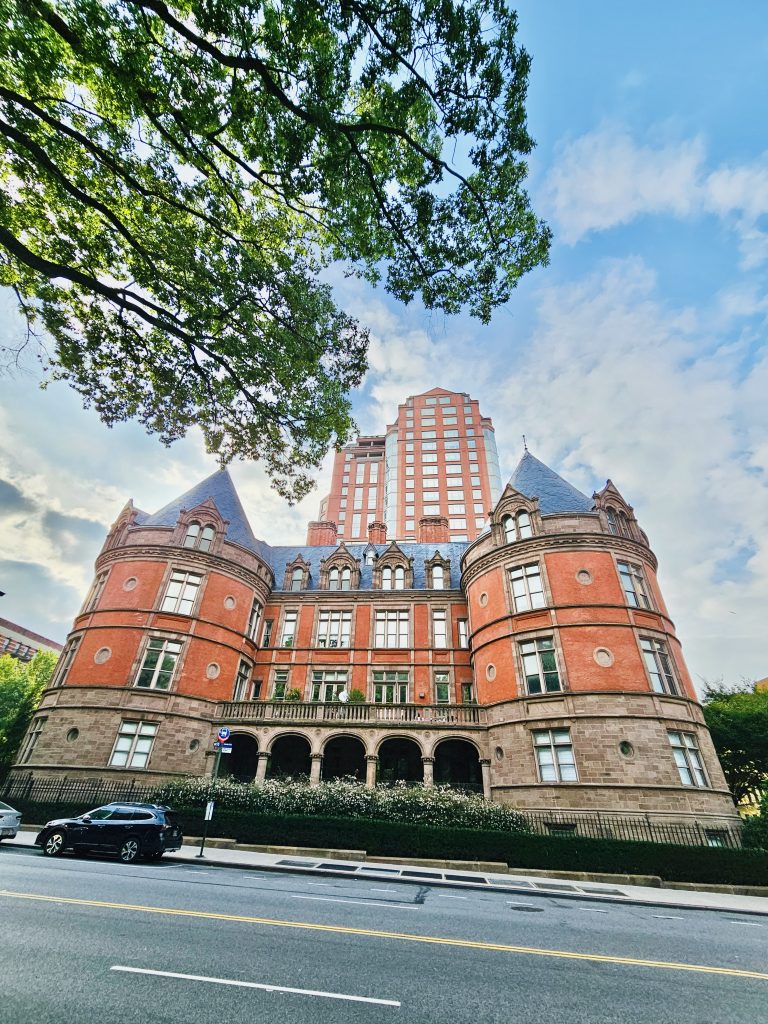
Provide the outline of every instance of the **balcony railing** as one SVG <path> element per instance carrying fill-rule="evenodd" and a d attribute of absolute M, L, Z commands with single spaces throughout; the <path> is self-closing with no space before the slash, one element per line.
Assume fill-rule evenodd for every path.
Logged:
<path fill-rule="evenodd" d="M 267 722 L 326 722 L 336 724 L 343 722 L 350 725 L 365 724 L 459 726 L 484 726 L 486 721 L 485 708 L 469 704 L 441 704 L 437 705 L 349 703 L 331 702 L 249 701 L 219 703 L 216 720 L 228 722 L 262 721 Z"/>

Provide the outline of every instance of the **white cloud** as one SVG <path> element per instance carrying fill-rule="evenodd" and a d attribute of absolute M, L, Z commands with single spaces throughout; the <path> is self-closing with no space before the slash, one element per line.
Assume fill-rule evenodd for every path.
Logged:
<path fill-rule="evenodd" d="M 707 168 L 705 146 L 700 137 L 662 144 L 640 144 L 626 129 L 613 125 L 604 125 L 562 145 L 544 186 L 543 200 L 563 242 L 574 244 L 589 234 L 624 225 L 644 215 L 668 215 L 680 218 L 713 215 L 727 222 L 738 236 L 744 269 L 753 268 L 768 260 L 768 235 L 760 226 L 760 221 L 768 212 L 768 152 L 748 164 Z"/>
<path fill-rule="evenodd" d="M 500 440 L 526 433 L 532 451 L 589 494 L 609 475 L 634 508 L 659 557 L 662 587 L 685 645 L 689 666 L 695 675 L 729 678 L 765 675 L 765 605 L 768 598 L 768 448 L 763 431 L 765 395 L 768 391 L 768 356 L 745 371 L 739 345 L 721 344 L 707 335 L 705 312 L 668 308 L 658 296 L 654 274 L 639 260 L 611 262 L 586 278 L 564 287 L 548 286 L 539 295 L 540 321 L 525 357 L 506 378 L 500 377 L 483 404 L 492 413 Z"/>

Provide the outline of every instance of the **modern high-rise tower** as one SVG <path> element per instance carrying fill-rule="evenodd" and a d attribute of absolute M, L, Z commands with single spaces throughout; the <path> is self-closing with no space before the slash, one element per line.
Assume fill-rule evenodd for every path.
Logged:
<path fill-rule="evenodd" d="M 436 526 L 446 541 L 471 542 L 487 527 L 489 512 L 501 494 L 501 479 L 493 422 L 481 414 L 478 402 L 465 394 L 436 387 L 423 394 L 410 397 L 398 407 L 397 416 L 384 435 L 362 436 L 336 454 L 330 494 L 320 503 L 320 523 L 311 524 L 307 543 L 326 543 L 328 528 L 317 528 L 322 524 L 336 524 L 336 537 L 348 542 L 369 541 L 369 525 L 383 523 L 390 538 L 401 540 L 421 540 L 425 529 L 433 533 Z"/>

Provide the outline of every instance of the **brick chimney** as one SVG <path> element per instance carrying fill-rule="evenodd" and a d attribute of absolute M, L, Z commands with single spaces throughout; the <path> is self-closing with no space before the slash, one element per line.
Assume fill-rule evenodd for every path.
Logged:
<path fill-rule="evenodd" d="M 368 542 L 375 545 L 385 545 L 387 542 L 387 528 L 385 524 L 380 522 L 373 522 L 368 525 Z"/>
<path fill-rule="evenodd" d="M 336 523 L 329 521 L 313 521 L 308 524 L 308 528 L 306 544 L 309 546 L 336 546 L 338 542 L 337 539 L 337 527 Z"/>
<path fill-rule="evenodd" d="M 449 542 L 448 518 L 441 516 L 420 517 L 418 534 L 419 542 L 428 544 L 435 543 Z"/>

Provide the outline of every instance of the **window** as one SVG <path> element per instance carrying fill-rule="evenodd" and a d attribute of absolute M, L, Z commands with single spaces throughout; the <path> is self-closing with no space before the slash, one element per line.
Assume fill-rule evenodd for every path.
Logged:
<path fill-rule="evenodd" d="M 533 533 L 529 514 L 524 511 L 519 511 L 516 516 L 507 515 L 502 518 L 502 525 L 504 530 L 506 542 L 511 543 L 531 537 Z"/>
<path fill-rule="evenodd" d="M 527 611 L 532 609 L 544 607 L 545 602 L 539 565 L 538 563 L 531 563 L 526 565 L 514 567 L 509 570 L 509 576 L 515 611 L 520 612 Z"/>
<path fill-rule="evenodd" d="M 433 418 L 423 418 L 421 426 L 426 427 L 432 427 L 436 426 L 436 420 Z"/>
<path fill-rule="evenodd" d="M 421 458 L 422 463 L 433 463 L 437 462 L 437 454 L 430 452 L 423 452 Z"/>
<path fill-rule="evenodd" d="M 444 445 L 445 450 L 459 450 L 459 439 L 455 440 L 445 440 Z"/>
<path fill-rule="evenodd" d="M 336 590 L 349 591 L 351 588 L 351 569 L 348 567 L 338 568 L 340 567 L 333 567 L 329 570 L 328 579 L 328 590 Z"/>
<path fill-rule="evenodd" d="M 445 426 L 452 425 L 450 426 L 456 425 L 458 421 L 456 417 L 445 417 L 443 420 L 443 425 Z"/>
<path fill-rule="evenodd" d="M 461 685 L 461 702 L 464 704 L 471 704 L 475 703 L 473 688 L 473 684 L 468 682 L 463 682 Z"/>
<path fill-rule="evenodd" d="M 422 476 L 435 476 L 439 474 L 439 467 L 436 465 L 426 465 L 422 467 Z M 430 480 L 430 487 L 435 484 Z"/>
<path fill-rule="evenodd" d="M 235 682 L 233 693 L 233 701 L 242 701 L 247 699 L 248 695 L 248 688 L 252 667 L 247 661 L 241 660 L 239 666 Z"/>
<path fill-rule="evenodd" d="M 135 683 L 135 687 L 163 690 L 168 690 L 183 646 L 183 641 L 154 636 L 149 639 Z"/>
<path fill-rule="evenodd" d="M 370 463 L 369 476 L 369 481 L 372 485 L 378 482 L 379 470 L 379 461 Z"/>
<path fill-rule="evenodd" d="M 447 496 L 449 501 L 464 501 L 464 494 L 463 490 L 449 490 Z"/>
<path fill-rule="evenodd" d="M 446 451 L 445 454 L 445 462 L 457 462 L 461 461 L 461 453 L 456 451 Z"/>
<path fill-rule="evenodd" d="M 457 619 L 458 643 L 459 648 L 466 649 L 469 647 L 468 625 L 468 619 L 464 618 Z"/>
<path fill-rule="evenodd" d="M 642 569 L 640 566 L 628 562 L 618 561 L 617 566 L 627 602 L 630 606 L 649 609 L 651 606 L 647 591 Z"/>
<path fill-rule="evenodd" d="M 477 514 L 481 514 L 485 512 L 484 506 L 482 502 L 473 503 L 473 511 Z"/>
<path fill-rule="evenodd" d="M 321 610 L 319 614 L 317 640 L 317 645 L 321 647 L 333 648 L 349 646 L 351 634 L 351 622 L 352 616 L 351 611 Z"/>
<path fill-rule="evenodd" d="M 157 723 L 138 721 L 122 720 L 109 765 L 115 767 L 146 768 L 158 727 Z"/>
<path fill-rule="evenodd" d="M 429 397 L 425 399 L 425 404 L 433 406 L 437 404 L 437 397 Z M 433 410 L 425 410 L 421 415 L 427 414 L 431 414 Z"/>
<path fill-rule="evenodd" d="M 346 689 L 347 673 L 341 670 L 312 671 L 312 701 L 332 702 L 337 699 L 340 692 Z"/>
<path fill-rule="evenodd" d="M 293 592 L 301 591 L 303 587 L 304 577 L 304 571 L 300 566 L 292 570 L 291 578 L 290 589 Z"/>
<path fill-rule="evenodd" d="M 459 431 L 456 429 L 449 429 L 445 430 L 443 436 L 446 438 L 459 438 Z"/>
<path fill-rule="evenodd" d="M 203 578 L 200 574 L 178 571 L 174 571 L 171 575 L 161 607 L 161 611 L 187 615 L 191 614 Z"/>
<path fill-rule="evenodd" d="M 30 758 L 37 744 L 41 734 L 47 721 L 47 716 L 42 716 L 34 720 L 28 732 L 18 757 L 19 763 L 26 763 Z"/>
<path fill-rule="evenodd" d="M 359 535 L 361 526 L 361 514 L 354 514 L 352 520 L 352 535 Z"/>
<path fill-rule="evenodd" d="M 298 615 L 297 611 L 293 610 L 285 612 L 280 645 L 283 647 L 290 647 L 294 646 L 296 635 L 296 631 Z"/>
<path fill-rule="evenodd" d="M 708 782 L 701 759 L 695 736 L 693 733 L 668 731 L 667 735 L 671 746 L 682 784 L 704 788 L 708 787 Z"/>
<path fill-rule="evenodd" d="M 439 502 L 440 498 L 439 491 L 425 491 L 423 494 L 423 500 L 426 502 Z"/>
<path fill-rule="evenodd" d="M 356 488 L 354 494 L 354 510 L 362 509 L 363 505 L 363 487 L 359 488 Z"/>
<path fill-rule="evenodd" d="M 474 439 L 467 439 L 466 444 L 467 449 L 475 449 L 476 447 L 476 440 Z"/>
<path fill-rule="evenodd" d="M 104 571 L 96 576 L 90 590 L 83 607 L 83 613 L 92 611 L 97 605 L 104 587 L 108 575 L 108 571 Z"/>
<path fill-rule="evenodd" d="M 429 439 L 436 439 L 437 435 L 436 431 L 422 431 L 421 436 L 422 440 Z"/>
<path fill-rule="evenodd" d="M 433 638 L 433 646 L 437 648 L 446 648 L 448 645 L 447 630 L 447 618 L 445 610 L 434 610 L 432 614 Z"/>
<path fill-rule="evenodd" d="M 430 516 L 431 515 L 440 515 L 440 504 L 433 504 L 431 505 L 424 505 L 423 511 L 424 515 Z"/>
<path fill-rule="evenodd" d="M 55 673 L 52 678 L 50 686 L 60 686 L 64 684 L 79 647 L 82 637 L 78 635 L 70 638 L 67 643 L 57 664 Z"/>
<path fill-rule="evenodd" d="M 422 442 L 422 452 L 437 452 L 437 441 L 432 441 L 426 442 Z"/>
<path fill-rule="evenodd" d="M 269 648 L 270 646 L 273 628 L 273 619 L 265 620 L 262 638 L 262 648 Z"/>
<path fill-rule="evenodd" d="M 358 484 L 364 483 L 366 464 L 362 462 L 358 462 L 356 466 L 356 475 L 355 482 Z"/>
<path fill-rule="evenodd" d="M 679 694 L 671 658 L 665 642 L 654 638 L 645 637 L 640 639 L 641 647 L 653 690 L 658 693 Z"/>
<path fill-rule="evenodd" d="M 289 674 L 289 670 L 285 669 L 277 669 L 274 674 L 272 696 L 272 700 L 284 700 L 288 685 Z"/>
<path fill-rule="evenodd" d="M 537 761 L 540 782 L 563 782 L 578 781 L 569 729 L 554 729 L 552 730 L 533 730 L 533 738 Z"/>
<path fill-rule="evenodd" d="M 612 508 L 606 508 L 606 515 L 609 532 L 614 535 L 619 535 L 619 530 L 616 515 Z"/>
<path fill-rule="evenodd" d="M 449 518 L 449 527 L 452 529 L 465 530 L 467 525 L 466 518 Z"/>
<path fill-rule="evenodd" d="M 370 488 L 368 491 L 368 509 L 371 510 L 371 509 L 375 510 L 377 501 L 377 488 Z"/>
<path fill-rule="evenodd" d="M 257 598 L 254 597 L 251 608 L 246 633 L 247 637 L 255 642 L 262 611 L 262 607 Z"/>
<path fill-rule="evenodd" d="M 527 692 L 531 694 L 560 691 L 562 688 L 558 671 L 554 647 L 554 641 L 552 637 L 519 642 L 519 647 L 522 660 Z"/>
<path fill-rule="evenodd" d="M 408 703 L 408 671 L 373 671 L 373 680 L 374 703 L 379 704 Z"/>
<path fill-rule="evenodd" d="M 450 693 L 449 676 L 448 672 L 436 672 L 434 676 L 434 681 L 435 703 L 450 703 Z"/>
<path fill-rule="evenodd" d="M 431 581 L 432 589 L 439 590 L 444 589 L 444 567 L 441 565 L 436 565 L 432 567 L 431 576 Z"/>
<path fill-rule="evenodd" d="M 389 610 L 375 612 L 375 646 L 379 648 L 404 648 L 409 646 L 409 616 L 407 611 Z"/>

